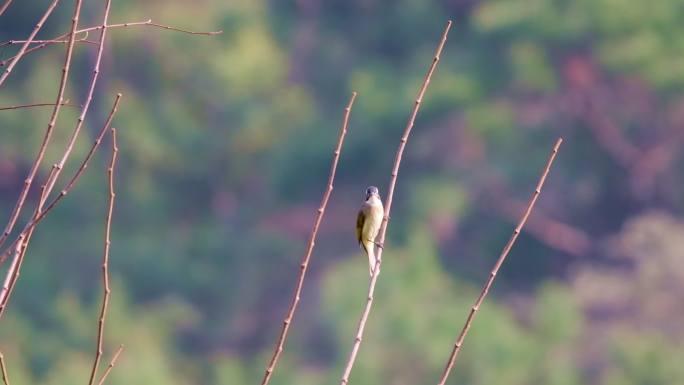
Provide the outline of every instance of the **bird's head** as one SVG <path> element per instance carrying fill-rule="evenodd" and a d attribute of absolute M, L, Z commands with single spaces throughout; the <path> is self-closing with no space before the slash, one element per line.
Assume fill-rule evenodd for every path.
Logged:
<path fill-rule="evenodd" d="M 366 199 L 367 201 L 370 197 L 375 196 L 379 197 L 379 191 L 377 187 L 373 186 L 369 186 L 366 191 Z"/>

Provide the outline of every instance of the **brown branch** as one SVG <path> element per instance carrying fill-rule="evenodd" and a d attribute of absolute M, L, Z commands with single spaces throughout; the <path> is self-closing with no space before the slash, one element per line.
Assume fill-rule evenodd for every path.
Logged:
<path fill-rule="evenodd" d="M 432 62 L 427 72 L 413 107 L 399 145 L 392 170 L 385 206 L 385 213 L 379 233 L 379 244 L 383 246 L 378 249 L 376 262 L 369 285 L 366 305 L 359 322 L 352 349 L 349 357 L 341 380 L 340 385 L 346 385 L 349 381 L 349 377 L 355 361 L 362 339 L 366 323 L 372 306 L 375 287 L 380 272 L 386 231 L 390 215 L 391 206 L 400 164 L 407 141 L 415 122 L 419 109 L 433 73 L 440 59 L 452 22 L 448 21 L 438 46 L 436 49 Z"/>
<path fill-rule="evenodd" d="M 30 43 L 35 36 L 40 30 L 47 19 L 56 7 L 60 0 L 53 0 L 53 1 L 48 8 L 36 25 L 31 33 L 20 49 L 19 53 L 13 58 L 11 62 L 5 70 L 0 77 L 0 85 L 2 85 L 13 69 L 14 67 L 24 54 Z M 8 4 L 4 4 L 2 11 L 4 12 L 4 10 Z"/>
<path fill-rule="evenodd" d="M 17 109 L 26 108 L 38 107 L 49 106 L 53 106 L 54 108 L 55 103 L 35 103 L 33 104 L 29 104 L 19 105 L 4 107 L 0 107 L 0 111 Z M 76 107 L 80 107 L 77 105 L 69 103 L 68 99 L 61 103 L 61 105 L 65 106 Z"/>
<path fill-rule="evenodd" d="M 5 0 L 5 1 L 0 8 L 0 17 L 3 14 L 12 2 L 12 0 Z"/>
<path fill-rule="evenodd" d="M 3 353 L 1 351 L 0 354 L 0 366 L 2 373 L 3 383 L 6 385 L 10 385 L 10 382 Z"/>
<path fill-rule="evenodd" d="M 107 29 L 106 26 L 110 10 L 111 0 L 107 0 L 106 3 L 102 23 L 103 27 L 101 30 L 98 42 L 98 48 L 95 63 L 93 68 L 91 81 L 86 98 L 67 146 L 58 164 L 53 165 L 53 169 L 49 176 L 44 184 L 46 187 L 41 195 L 36 212 L 38 215 L 42 209 L 44 203 L 57 181 L 66 161 L 70 155 L 77 138 L 79 134 L 90 106 L 99 74 L 99 70 L 103 52 Z"/>
<path fill-rule="evenodd" d="M 475 303 L 472 307 L 464 325 L 458 337 L 440 380 L 438 385 L 444 385 L 460 351 L 464 340 L 470 328 L 475 315 L 479 309 L 488 293 L 499 270 L 511 249 L 527 220 L 538 198 L 544 183 L 563 140 L 560 137 L 556 142 L 529 202 L 510 238 L 503 249 L 490 274 L 480 294 Z"/>
<path fill-rule="evenodd" d="M 211 36 L 223 33 L 223 30 L 215 31 L 192 31 L 152 22 L 152 19 L 145 20 L 147 21 L 122 23 L 106 25 L 106 29 L 117 28 L 121 28 L 135 26 L 146 26 L 164 29 L 194 35 L 202 35 Z M 40 40 L 40 44 L 32 47 L 22 54 L 27 54 L 53 44 L 63 43 L 68 34 L 64 34 L 52 39 L 44 40 Z M 103 25 L 97 25 L 99 26 L 89 27 L 76 31 L 76 33 L 88 33 L 88 32 L 102 29 Z M 26 44 L 26 41 L 22 40 L 10 40 L 0 44 L 0 46 L 22 43 Z M 0 62 L 0 67 L 6 65 L 7 62 L 14 59 L 14 56 Z M 80 42 L 91 42 L 83 38 L 76 41 Z M 38 41 L 33 41 L 34 43 L 38 43 Z"/>
<path fill-rule="evenodd" d="M 111 128 L 112 138 L 112 151 L 111 158 L 108 170 L 109 190 L 108 209 L 105 221 L 105 237 L 102 268 L 103 290 L 103 300 L 98 324 L 97 341 L 97 348 L 89 382 L 89 385 L 93 385 L 101 357 L 102 353 L 105 324 L 110 294 L 108 263 L 109 263 L 111 223 L 115 196 L 114 183 L 114 174 L 118 150 L 116 136 L 116 128 Z"/>
<path fill-rule="evenodd" d="M 75 33 L 77 26 L 81 8 L 82 0 L 77 0 L 72 20 L 71 32 L 69 36 L 69 42 L 62 71 L 58 94 L 52 114 L 41 145 L 35 160 L 27 177 L 24 182 L 24 185 L 10 218 L 0 238 L 0 247 L 3 244 L 11 232 L 22 209 L 29 190 L 44 156 L 61 108 L 61 104 L 64 100 L 64 94 L 68 77 L 69 69 L 73 53 Z M 30 238 L 30 234 L 25 241 L 26 243 Z M 0 300 L 0 306 L 2 305 Z"/>
<path fill-rule="evenodd" d="M 59 202 L 62 198 L 68 194 L 74 186 L 77 181 L 87 168 L 90 160 L 99 146 L 103 138 L 110 126 L 114 116 L 118 109 L 118 107 L 122 94 L 120 93 L 117 95 L 112 108 L 105 123 L 101 129 L 96 139 L 92 145 L 88 153 L 75 173 L 65 187 L 47 206 L 40 214 L 40 215 L 28 223 L 26 225 L 20 234 L 24 234 L 39 223 Z M 7 259 L 8 253 L 7 251 L 0 256 L 0 265 Z M 15 240 L 8 249 L 10 250 L 17 244 L 18 240 Z M 0 315 L 2 310 L 1 301 L 0 302 Z"/>
<path fill-rule="evenodd" d="M 284 319 L 281 332 L 271 359 L 265 373 L 260 385 L 267 385 L 272 375 L 278 360 L 283 350 L 287 335 L 299 301 L 305 277 L 315 243 L 319 227 L 322 221 L 328 201 L 333 189 L 333 182 L 336 174 L 336 170 L 347 129 L 351 110 L 356 97 L 357 93 L 353 92 L 345 110 L 343 121 L 335 150 L 334 151 L 327 187 L 325 191 L 320 205 L 318 209 L 305 254 L 300 265 L 300 272 L 296 287 L 294 291 L 292 301 Z"/>
<path fill-rule="evenodd" d="M 117 350 L 114 354 L 103 375 L 98 383 L 98 385 L 102 385 L 106 379 L 110 372 L 114 366 L 119 356 L 123 350 L 124 346 L 125 345 L 120 345 Z"/>

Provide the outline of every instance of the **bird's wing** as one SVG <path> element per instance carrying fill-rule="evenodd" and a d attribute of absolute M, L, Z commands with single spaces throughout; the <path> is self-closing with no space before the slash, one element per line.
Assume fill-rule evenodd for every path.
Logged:
<path fill-rule="evenodd" d="M 361 245 L 362 239 L 362 232 L 365 220 L 365 216 L 362 209 L 358 213 L 357 217 L 356 226 L 356 234 L 357 240 Z"/>

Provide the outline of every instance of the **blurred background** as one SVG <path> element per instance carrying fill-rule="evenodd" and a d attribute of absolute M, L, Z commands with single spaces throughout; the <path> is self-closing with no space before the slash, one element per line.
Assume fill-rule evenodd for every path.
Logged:
<path fill-rule="evenodd" d="M 649 385 L 684 383 L 684 220 L 683 131 L 684 119 L 684 1 L 579 0 L 301 1 L 232 0 L 158 1 L 115 0 L 110 17 L 112 23 L 147 20 L 194 30 L 225 30 L 219 37 L 194 36 L 144 27 L 110 30 L 100 80 L 84 133 L 63 175 L 70 175 L 104 121 L 117 91 L 125 94 L 114 124 L 119 130 L 120 155 L 110 263 L 113 289 L 106 334 L 105 362 L 120 342 L 127 347 L 108 380 L 108 384 L 255 384 L 260 381 L 289 302 L 314 216 L 324 189 L 344 107 L 353 89 L 358 92 L 336 180 L 287 346 L 271 384 L 335 384 L 339 380 L 367 292 L 367 264 L 353 236 L 356 213 L 367 185 L 378 185 L 384 198 L 394 154 L 415 96 L 447 19 L 455 20 L 445 52 L 425 98 L 401 168 L 373 311 L 351 380 L 355 385 L 436 383 L 465 317 L 530 195 L 557 136 L 566 138 L 537 206 L 476 319 L 451 378 L 450 384 Z M 100 269 L 107 191 L 105 170 L 110 146 L 105 145 L 75 189 L 35 232 L 14 296 L 0 324 L 0 348 L 7 358 L 12 384 L 68 384 L 86 380 L 91 367 L 102 291 Z M 4 226 L 37 150 L 49 117 L 50 107 L 0 112 L 0 215 Z M 24 58 L 0 91 L 1 106 L 55 100 L 65 46 L 52 46 Z M 26 38 L 49 1 L 15 1 L 0 19 L 0 40 Z M 82 104 L 96 52 L 95 46 L 78 44 L 67 94 L 73 103 Z M 64 107 L 45 164 L 52 165 L 76 120 L 77 109 Z M 38 37 L 47 38 L 67 32 L 74 2 L 64 1 Z M 85 1 L 81 25 L 100 24 L 103 2 Z M 27 214 L 36 204 L 36 191 L 30 193 Z M 11 57 L 16 48 L 4 47 L 0 58 Z"/>

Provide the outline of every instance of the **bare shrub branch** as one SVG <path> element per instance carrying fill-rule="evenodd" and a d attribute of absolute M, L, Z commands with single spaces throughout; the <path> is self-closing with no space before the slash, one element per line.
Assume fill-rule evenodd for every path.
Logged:
<path fill-rule="evenodd" d="M 296 287 L 294 291 L 291 304 L 283 321 L 281 332 L 271 359 L 266 370 L 263 378 L 261 384 L 264 385 L 268 384 L 283 349 L 291 323 L 298 305 L 305 277 L 312 253 L 314 248 L 318 230 L 323 218 L 327 204 L 333 189 L 333 184 L 341 151 L 347 131 L 351 109 L 358 93 L 353 92 L 349 101 L 346 107 L 336 147 L 333 153 L 333 158 L 327 185 L 320 205 L 318 209 L 305 254 L 304 255 L 300 264 L 300 272 Z"/>
<path fill-rule="evenodd" d="M 27 177 L 24 182 L 24 185 L 8 222 L 2 235 L 0 235 L 0 247 L 10 234 L 22 209 L 30 188 L 44 156 L 60 111 L 64 98 L 64 94 L 67 82 L 74 45 L 75 32 L 77 28 L 82 2 L 82 0 L 77 0 L 72 20 L 71 30 L 60 82 L 59 89 L 54 108 L 38 153 Z M 28 242 L 30 238 L 29 234 L 23 242 Z M 2 308 L 0 308 L 0 314 L 2 314 Z M 46 18 L 49 13 L 46 13 Z"/>
<path fill-rule="evenodd" d="M 364 329 L 372 306 L 375 287 L 380 271 L 382 253 L 384 248 L 385 235 L 390 215 L 391 206 L 400 164 L 407 141 L 415 122 L 419 109 L 433 73 L 440 59 L 452 22 L 448 21 L 436 50 L 431 64 L 427 72 L 413 107 L 399 145 L 395 158 L 384 208 L 385 208 L 385 215 L 379 233 L 379 239 L 378 243 L 383 246 L 378 249 L 377 255 L 377 259 L 369 285 L 366 305 L 359 321 L 357 330 L 352 349 L 343 373 L 340 385 L 346 385 L 349 381 L 349 377 L 355 361 L 363 336 Z"/>
<path fill-rule="evenodd" d="M 108 268 L 111 240 L 110 241 L 112 215 L 113 211 L 115 197 L 114 178 L 118 149 L 116 137 L 116 128 L 111 128 L 112 140 L 112 150 L 110 162 L 107 172 L 109 184 L 109 189 L 108 208 L 105 223 L 105 231 L 102 269 L 103 289 L 103 298 L 101 310 L 98 323 L 97 342 L 97 347 L 93 364 L 90 376 L 89 385 L 93 385 L 103 351 L 103 342 L 106 318 L 110 295 L 111 292 L 109 282 L 109 272 Z"/>
<path fill-rule="evenodd" d="M 559 138 L 554 146 L 549 158 L 526 208 L 521 217 L 510 238 L 504 247 L 499 257 L 491 271 L 487 280 L 479 296 L 472 307 L 464 325 L 457 339 L 440 380 L 438 385 L 444 385 L 456 361 L 456 359 L 462 347 L 463 342 L 470 328 L 475 315 L 483 302 L 501 266 L 506 258 L 527 220 L 538 198 L 544 183 L 563 140 Z"/>

